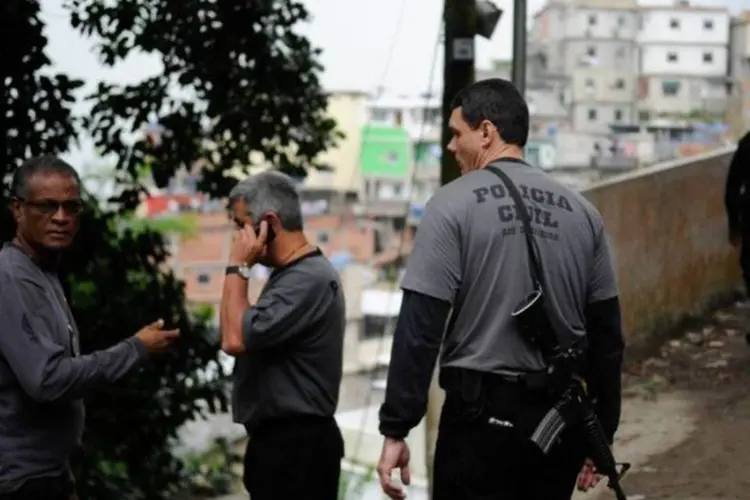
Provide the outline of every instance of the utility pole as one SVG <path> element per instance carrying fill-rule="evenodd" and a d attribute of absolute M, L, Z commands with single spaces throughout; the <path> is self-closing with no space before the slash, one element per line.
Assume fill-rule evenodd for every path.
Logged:
<path fill-rule="evenodd" d="M 455 159 L 447 151 L 447 146 L 453 136 L 448 126 L 451 110 L 451 101 L 460 90 L 475 81 L 475 36 L 477 32 L 477 12 L 475 0 L 444 0 L 444 59 L 442 117 L 443 124 L 442 131 L 441 184 L 446 184 L 459 177 L 460 173 Z M 444 394 L 437 382 L 438 367 L 436 367 L 429 392 L 427 410 L 425 420 L 425 454 L 429 487 L 429 498 L 433 498 L 433 475 L 432 470 L 441 408 L 444 400 Z"/>
<path fill-rule="evenodd" d="M 522 96 L 525 96 L 526 78 L 526 62 L 527 40 L 527 4 L 526 0 L 514 0 L 513 27 L 512 69 L 511 78 L 513 83 Z"/>
<path fill-rule="evenodd" d="M 451 101 L 460 90 L 475 81 L 475 41 L 477 17 L 475 0 L 444 0 L 444 58 L 443 81 L 442 118 L 443 122 L 442 139 L 441 184 L 446 184 L 459 177 L 459 170 L 454 158 L 446 152 L 446 148 L 452 137 L 448 124 L 451 112 Z"/>

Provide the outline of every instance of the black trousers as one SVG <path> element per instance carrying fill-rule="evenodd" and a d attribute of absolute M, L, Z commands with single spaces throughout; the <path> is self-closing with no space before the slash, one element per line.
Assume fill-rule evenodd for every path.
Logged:
<path fill-rule="evenodd" d="M 578 474 L 587 455 L 580 430 L 572 428 L 564 431 L 559 443 L 554 445 L 549 455 L 544 456 L 528 438 L 538 423 L 555 402 L 546 391 L 531 391 L 509 383 L 494 388 L 474 402 L 465 402 L 459 394 L 448 391 L 441 418 L 434 467 L 434 500 L 570 500 Z"/>
<path fill-rule="evenodd" d="M 303 498 L 311 500 L 337 500 L 342 459 L 344 455 L 344 446 L 342 436 L 334 417 L 292 417 L 283 419 L 273 419 L 262 423 L 251 431 L 244 462 L 244 484 L 252 500 L 289 500 L 297 498 Z"/>
<path fill-rule="evenodd" d="M 26 481 L 20 489 L 15 492 L 8 494 L 4 494 L 0 493 L 0 500 L 70 500 L 75 490 L 74 484 L 67 473 L 60 476 L 37 478 Z"/>

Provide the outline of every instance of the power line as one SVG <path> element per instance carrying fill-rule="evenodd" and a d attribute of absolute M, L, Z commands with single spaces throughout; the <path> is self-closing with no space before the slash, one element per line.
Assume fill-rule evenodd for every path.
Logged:
<path fill-rule="evenodd" d="M 442 21 L 443 17 L 441 12 L 440 21 L 432 59 L 427 91 L 425 95 L 425 103 L 422 112 L 422 119 L 418 136 L 415 144 L 424 144 L 428 113 L 431 108 L 430 103 L 438 56 L 442 41 Z M 355 447 L 352 456 L 355 460 L 361 449 L 370 406 L 371 406 L 377 370 L 373 369 L 370 375 L 370 382 L 365 402 L 363 415 Z M 392 317 L 389 316 L 385 327 L 380 336 L 375 356 L 379 359 L 385 347 L 388 332 L 392 332 L 394 328 Z M 411 207 L 417 171 L 417 165 L 415 164 L 411 174 L 409 198 L 406 203 L 405 220 L 408 218 Z M 404 247 L 406 229 L 401 234 L 397 255 L 401 257 Z M 386 311 L 390 310 L 391 303 L 394 293 L 399 286 L 394 281 L 388 300 Z"/>

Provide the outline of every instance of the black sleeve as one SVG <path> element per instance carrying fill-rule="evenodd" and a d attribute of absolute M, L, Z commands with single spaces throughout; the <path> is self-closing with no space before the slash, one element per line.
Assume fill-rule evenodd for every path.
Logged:
<path fill-rule="evenodd" d="M 741 201 L 742 195 L 741 191 L 747 180 L 748 174 L 750 170 L 750 132 L 739 141 L 737 149 L 731 160 L 725 186 L 725 204 L 730 234 L 737 234 L 740 229 L 740 220 Z"/>
<path fill-rule="evenodd" d="M 449 302 L 405 289 L 394 335 L 387 381 L 385 400 L 380 410 L 380 431 L 383 436 L 402 439 L 406 437 L 411 429 L 418 425 L 425 413 L 427 404 L 427 396 L 432 375 L 438 355 L 446 322 L 451 306 Z"/>
<path fill-rule="evenodd" d="M 621 412 L 622 378 L 623 356 L 625 345 L 621 327 L 621 314 L 618 297 L 608 299 L 591 303 L 587 307 L 585 312 L 587 333 L 589 346 L 586 377 L 591 396 L 596 399 L 596 410 L 608 439 L 611 444 L 619 424 Z"/>

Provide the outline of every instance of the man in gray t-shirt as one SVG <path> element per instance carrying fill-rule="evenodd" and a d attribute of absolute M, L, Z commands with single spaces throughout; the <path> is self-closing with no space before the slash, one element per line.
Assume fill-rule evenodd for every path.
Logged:
<path fill-rule="evenodd" d="M 233 376 L 232 406 L 234 421 L 245 426 L 249 436 L 244 465 L 243 482 L 253 500 L 310 498 L 336 500 L 338 493 L 341 462 L 344 450 L 343 440 L 334 416 L 342 377 L 345 322 L 345 302 L 338 274 L 326 257 L 305 238 L 299 195 L 292 179 L 282 173 L 271 171 L 251 176 L 237 184 L 230 194 L 230 210 L 237 229 L 229 255 L 221 302 L 221 326 L 222 350 L 236 358 Z M 255 304 L 248 302 L 248 282 L 251 267 L 257 263 L 274 269 Z"/>
<path fill-rule="evenodd" d="M 70 455 L 80 442 L 84 426 L 84 397 L 91 389 L 122 378 L 144 362 L 150 353 L 165 350 L 178 336 L 178 330 L 164 331 L 160 320 L 144 328 L 134 336 L 104 350 L 82 355 L 79 351 L 77 327 L 56 272 L 61 252 L 71 244 L 78 230 L 79 217 L 84 207 L 81 197 L 80 180 L 73 167 L 53 155 L 29 159 L 13 174 L 12 207 L 17 226 L 15 238 L 0 250 L 0 414 L 0 499 L 29 500 L 69 500 L 74 489 L 69 463 Z"/>
<path fill-rule="evenodd" d="M 567 430 L 548 456 L 541 458 L 528 438 L 544 414 L 555 403 L 547 387 L 534 387 L 530 380 L 543 381 L 544 359 L 523 337 L 511 315 L 533 288 L 523 224 L 513 200 L 501 179 L 487 168 L 488 164 L 503 171 L 518 189 L 530 221 L 543 269 L 547 300 L 558 314 L 559 332 L 571 341 L 586 336 L 589 344 L 589 384 L 599 403 L 597 409 L 610 442 L 619 422 L 621 356 L 623 349 L 616 278 L 601 215 L 584 197 L 561 184 L 544 172 L 523 162 L 522 156 L 528 133 L 528 110 L 523 99 L 508 81 L 488 80 L 468 86 L 455 99 L 450 124 L 454 136 L 448 148 L 460 165 L 462 177 L 440 188 L 426 206 L 402 283 L 403 301 L 394 337 L 386 396 L 380 415 L 385 444 L 378 472 L 385 492 L 392 498 L 401 498 L 402 492 L 389 478 L 393 468 L 401 469 L 402 480 L 408 481 L 408 448 L 403 439 L 424 415 L 428 385 L 440 345 L 441 384 L 448 394 L 442 415 L 435 461 L 434 499 L 485 498 L 556 500 L 570 497 L 580 471 L 578 488 L 586 490 L 596 482 L 578 429 Z"/>

